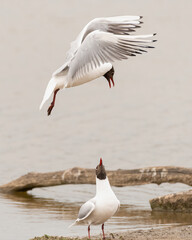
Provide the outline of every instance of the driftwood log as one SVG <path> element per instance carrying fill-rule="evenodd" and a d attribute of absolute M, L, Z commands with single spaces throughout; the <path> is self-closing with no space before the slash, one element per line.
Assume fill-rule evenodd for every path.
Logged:
<path fill-rule="evenodd" d="M 32 172 L 25 175 L 17 179 L 6 184 L 0 186 L 0 193 L 12 193 L 22 191 L 26 191 L 30 190 L 34 188 L 54 186 L 58 185 L 67 184 L 95 184 L 95 170 L 75 167 L 67 170 L 54 172 L 44 173 L 38 173 Z M 154 167 L 144 168 L 129 170 L 125 170 L 107 171 L 107 174 L 110 181 L 111 185 L 121 187 L 125 186 L 138 185 L 153 183 L 159 184 L 167 182 L 170 183 L 183 183 L 192 186 L 192 169 L 187 168 L 175 167 L 167 167 Z"/>
<path fill-rule="evenodd" d="M 181 192 L 172 194 L 170 194 L 156 198 L 150 200 L 150 204 L 153 211 L 165 211 L 184 212 L 191 212 L 192 214 L 192 190 L 188 190 L 190 191 Z"/>

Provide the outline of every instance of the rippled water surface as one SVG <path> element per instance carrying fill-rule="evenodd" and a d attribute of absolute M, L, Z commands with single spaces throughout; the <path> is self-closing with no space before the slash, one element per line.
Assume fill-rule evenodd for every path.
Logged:
<path fill-rule="evenodd" d="M 0 16 L 0 64 L 1 68 L 0 83 L 0 184 L 6 183 L 30 171 L 42 172 L 62 170 L 76 166 L 82 167 L 95 168 L 101 155 L 107 169 L 128 169 L 151 166 L 170 165 L 188 167 L 192 167 L 192 112 L 191 27 L 191 12 L 192 4 L 190 0 L 160 1 L 148 0 L 108 1 L 82 0 L 80 5 L 78 1 L 49 0 L 31 1 L 1 1 Z M 149 53 L 129 59 L 128 61 L 115 63 L 115 87 L 109 90 L 107 80 L 101 78 L 84 85 L 59 92 L 54 110 L 51 117 L 45 116 L 49 101 L 40 113 L 38 109 L 47 83 L 53 71 L 62 65 L 69 44 L 77 35 L 85 24 L 95 17 L 103 16 L 128 15 L 144 15 L 142 28 L 138 30 L 139 34 L 157 32 L 155 49 L 150 49 Z M 35 189 L 27 194 L 7 195 L 0 195 L 0 235 L 2 239 L 7 240 L 17 239 L 24 240 L 44 234 L 74 236 L 83 236 L 87 234 L 87 226 L 81 226 L 66 228 L 75 220 L 80 205 L 85 201 L 93 196 L 95 192 L 95 186 L 91 185 L 76 186 L 72 185 L 40 189 Z M 158 186 L 152 185 L 113 188 L 122 204 L 120 212 L 106 223 L 106 231 L 112 232 L 123 230 L 166 226 L 168 224 L 191 224 L 191 215 L 168 213 L 151 213 L 149 203 L 149 199 L 169 193 L 186 190 L 190 188 L 182 184 L 165 184 Z M 92 228 L 92 234 L 100 233 L 100 226 Z"/>
<path fill-rule="evenodd" d="M 15 195 L 1 195 L 0 201 L 0 205 L 3 210 L 3 217 L 1 224 L 2 233 L 5 239 L 13 239 L 16 234 L 18 239 L 28 239 L 33 236 L 38 236 L 46 234 L 51 235 L 74 236 L 85 236 L 87 233 L 87 226 L 75 226 L 71 228 L 67 228 L 74 220 L 78 213 L 79 208 L 81 204 L 93 196 L 95 192 L 95 186 L 91 185 L 73 185 L 69 186 L 61 186 L 50 188 L 36 189 L 28 193 L 19 193 Z M 119 212 L 105 224 L 106 232 L 112 232 L 130 230 L 164 227 L 170 225 L 192 224 L 191 214 L 173 213 L 151 212 L 148 199 L 168 193 L 178 191 L 188 190 L 190 188 L 182 184 L 175 184 L 171 186 L 169 184 L 165 184 L 158 186 L 151 184 L 144 186 L 119 188 L 115 187 L 113 188 L 118 197 L 121 202 L 121 207 Z M 91 226 L 91 234 L 97 234 L 101 233 L 100 226 Z M 10 227 L 11 231 L 6 228 Z"/>

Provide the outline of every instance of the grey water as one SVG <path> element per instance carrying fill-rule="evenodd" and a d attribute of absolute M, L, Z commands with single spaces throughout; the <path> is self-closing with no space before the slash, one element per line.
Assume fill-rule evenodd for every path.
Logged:
<path fill-rule="evenodd" d="M 192 167 L 192 79 L 191 10 L 192 4 L 190 0 L 180 1 L 155 1 L 149 0 L 143 1 L 135 0 L 121 1 L 97 0 L 67 1 L 59 0 L 54 2 L 50 0 L 30 1 L 19 0 L 13 1 L 2 1 L 0 9 L 0 114 L 0 184 L 6 183 L 30 171 L 41 172 L 64 170 L 75 166 L 91 168 L 95 168 L 101 156 L 107 169 L 113 170 L 119 168 L 129 169 L 152 166 L 170 165 L 175 166 Z M 57 97 L 56 104 L 51 116 L 47 117 L 46 112 L 50 99 L 40 113 L 38 108 L 43 96 L 45 88 L 53 72 L 62 65 L 71 42 L 88 22 L 95 17 L 112 16 L 118 15 L 143 15 L 144 24 L 136 33 L 144 34 L 157 32 L 155 49 L 150 49 L 148 53 L 114 64 L 115 70 L 115 88 L 109 89 L 106 79 L 101 78 L 84 85 L 59 92 Z M 35 189 L 25 194 L 7 195 L 0 195 L 0 239 L 11 240 L 15 238 L 22 240 L 46 234 L 68 236 L 85 236 L 87 232 L 87 226 L 68 227 L 76 218 L 80 205 L 95 194 L 95 185 L 70 185 L 49 188 Z M 191 214 L 154 213 L 150 210 L 149 199 L 166 194 L 190 189 L 190 187 L 182 184 L 164 184 L 159 186 L 151 184 L 150 185 L 113 188 L 122 204 L 120 211 L 106 223 L 106 232 L 124 231 L 130 229 L 141 229 L 179 224 L 191 224 Z M 92 234 L 101 233 L 100 226 L 92 227 Z"/>

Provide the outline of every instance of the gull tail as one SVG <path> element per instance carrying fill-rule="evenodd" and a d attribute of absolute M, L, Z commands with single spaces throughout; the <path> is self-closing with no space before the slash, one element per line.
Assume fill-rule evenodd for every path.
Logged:
<path fill-rule="evenodd" d="M 41 111 L 41 109 L 46 101 L 47 101 L 53 92 L 58 89 L 62 89 L 63 87 L 67 87 L 68 82 L 67 80 L 67 76 L 68 68 L 64 65 L 58 69 L 52 76 L 52 77 L 49 82 L 45 91 L 44 96 L 39 108 Z M 63 66 L 65 66 L 65 67 L 63 70 Z"/>
<path fill-rule="evenodd" d="M 76 221 L 72 223 L 72 224 L 67 227 L 70 228 L 75 225 L 77 224 L 77 219 Z"/>
<path fill-rule="evenodd" d="M 54 91 L 56 87 L 57 83 L 56 79 L 54 78 L 56 77 L 52 77 L 48 84 L 44 94 L 44 96 L 39 108 L 41 110 L 44 104 L 49 98 Z"/>

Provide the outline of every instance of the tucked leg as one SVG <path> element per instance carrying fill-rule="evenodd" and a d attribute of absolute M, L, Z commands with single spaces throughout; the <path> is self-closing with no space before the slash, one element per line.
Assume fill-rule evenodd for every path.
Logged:
<path fill-rule="evenodd" d="M 58 89 L 54 91 L 53 101 L 52 101 L 50 106 L 49 107 L 47 111 L 47 114 L 50 115 L 53 108 L 55 104 L 56 96 L 56 95 L 59 90 L 60 89 Z"/>
<path fill-rule="evenodd" d="M 88 237 L 90 240 L 90 224 L 88 227 Z"/>
<path fill-rule="evenodd" d="M 102 225 L 103 238 L 103 240 L 105 239 L 104 226 L 104 222 Z"/>

